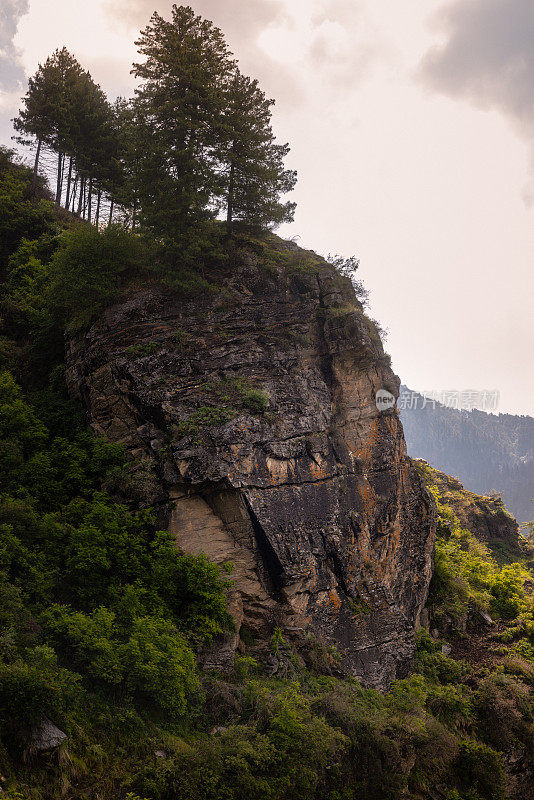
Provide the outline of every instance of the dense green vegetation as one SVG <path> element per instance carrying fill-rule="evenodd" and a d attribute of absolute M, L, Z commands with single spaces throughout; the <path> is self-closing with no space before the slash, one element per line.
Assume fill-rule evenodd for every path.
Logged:
<path fill-rule="evenodd" d="M 534 609 L 532 596 L 526 592 L 524 587 L 532 580 L 532 548 L 526 546 L 523 562 L 511 562 L 501 555 L 498 563 L 494 554 L 468 530 L 462 528 L 457 517 L 435 484 L 433 470 L 423 462 L 417 462 L 417 467 L 435 498 L 438 511 L 438 536 L 436 545 L 431 597 L 428 606 L 435 624 L 442 629 L 449 627 L 461 631 L 470 615 L 478 613 L 486 614 L 500 621 L 497 640 L 509 643 L 507 653 L 534 659 Z"/>
<path fill-rule="evenodd" d="M 202 557 L 194 558 L 177 552 L 168 533 L 156 530 L 150 510 L 131 510 L 116 499 L 129 478 L 122 449 L 94 438 L 86 429 L 78 409 L 67 398 L 62 376 L 62 347 L 58 342 L 63 325 L 79 307 L 92 308 L 109 300 L 116 286 L 118 272 L 135 262 L 135 238 L 114 226 L 101 233 L 87 225 L 65 230 L 65 220 L 46 200 L 36 203 L 25 199 L 32 177 L 27 169 L 14 164 L 5 150 L 0 178 L 0 217 L 10 236 L 0 300 L 3 318 L 0 387 L 0 773 L 11 776 L 11 766 L 31 747 L 31 727 L 46 716 L 68 729 L 83 726 L 87 709 L 119 705 L 117 714 L 132 713 L 147 702 L 177 720 L 198 703 L 202 695 L 195 654 L 200 647 L 232 624 L 226 609 L 225 583 L 217 568 Z M 27 370 L 47 352 L 47 361 L 41 370 Z M 24 392 L 13 375 L 26 384 Z"/>
<path fill-rule="evenodd" d="M 65 391 L 62 369 L 63 327 L 110 300 L 128 280 L 138 280 L 147 241 L 116 228 L 101 232 L 61 215 L 52 203 L 26 200 L 33 173 L 10 163 L 7 154 L 0 177 L 0 220 L 11 235 L 1 287 L 0 464 L 0 769 L 2 796 L 14 800 L 137 800 L 248 800 L 252 797 L 311 800 L 434 800 L 498 800 L 527 797 L 529 772 L 534 766 L 533 704 L 534 678 L 532 600 L 524 589 L 525 567 L 500 565 L 459 524 L 438 495 L 440 519 L 435 571 L 429 604 L 432 635 L 422 629 L 413 672 L 382 695 L 338 674 L 336 651 L 311 638 L 293 646 L 279 630 L 263 645 L 248 639 L 232 674 L 203 673 L 196 658 L 203 646 L 231 625 L 225 606 L 225 577 L 208 560 L 177 553 L 168 534 L 157 530 L 150 510 L 126 505 L 121 497 L 130 475 L 121 450 L 92 437 Z M 202 391 L 232 407 L 246 403 L 255 413 L 264 414 L 268 402 L 257 387 L 223 382 L 205 385 Z M 32 727 L 46 716 L 69 737 L 56 751 L 32 753 Z M 287 257 L 259 242 L 259 268 Z M 270 650 L 285 668 L 270 678 L 264 665 Z M 479 611 L 491 612 L 496 625 L 480 628 Z M 187 332 L 177 331 L 178 341 L 186 341 Z"/>
<path fill-rule="evenodd" d="M 134 99 L 118 98 L 114 106 L 67 49 L 56 50 L 31 78 L 23 106 L 15 122 L 19 142 L 32 147 L 35 152 L 32 187 L 37 188 L 39 163 L 47 151 L 56 155 L 55 202 L 98 226 L 103 220 L 104 203 L 109 204 L 105 220 L 111 224 L 115 210 L 134 227 L 151 230 L 171 249 L 179 242 L 181 251 L 193 244 L 192 229 L 199 237 L 206 222 L 224 213 L 229 233 L 235 220 L 262 227 L 292 220 L 295 204 L 281 201 L 280 197 L 294 187 L 297 174 L 283 167 L 289 146 L 276 144 L 271 125 L 271 100 L 266 99 L 257 82 L 241 74 L 220 30 L 194 13 L 189 6 L 173 6 L 169 22 L 155 12 L 136 43 L 142 60 L 131 71 L 141 80 Z"/>

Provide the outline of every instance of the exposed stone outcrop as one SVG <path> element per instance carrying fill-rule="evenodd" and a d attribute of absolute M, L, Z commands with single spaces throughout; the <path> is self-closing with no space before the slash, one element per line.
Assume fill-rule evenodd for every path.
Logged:
<path fill-rule="evenodd" d="M 492 545 L 501 544 L 506 545 L 510 550 L 520 552 L 523 546 L 519 532 L 519 526 L 516 520 L 507 510 L 500 496 L 496 495 L 483 496 L 467 490 L 457 478 L 449 476 L 429 465 L 423 459 L 416 459 L 418 463 L 422 464 L 427 473 L 426 484 L 430 485 L 434 484 L 439 489 L 440 495 L 457 516 L 461 527 L 470 531 L 483 543 Z"/>
<path fill-rule="evenodd" d="M 241 631 L 267 638 L 275 623 L 290 631 L 306 631 L 339 648 L 343 669 L 360 677 L 365 684 L 383 688 L 405 671 L 412 655 L 415 624 L 426 599 L 431 573 L 435 523 L 434 505 L 406 454 L 402 428 L 395 409 L 378 413 L 374 394 L 383 387 L 397 396 L 400 382 L 390 368 L 374 324 L 365 316 L 350 283 L 325 262 L 273 237 L 272 246 L 281 263 L 266 269 L 250 251 L 230 274 L 216 276 L 223 289 L 190 299 L 154 283 L 108 309 L 89 331 L 69 344 L 67 377 L 71 392 L 85 403 L 93 430 L 114 442 L 124 442 L 138 465 L 138 488 L 146 502 L 169 508 L 169 524 L 181 549 L 195 553 L 203 551 L 218 563 L 232 562 L 234 583 L 230 601 L 238 632 L 219 652 L 230 661 Z"/>

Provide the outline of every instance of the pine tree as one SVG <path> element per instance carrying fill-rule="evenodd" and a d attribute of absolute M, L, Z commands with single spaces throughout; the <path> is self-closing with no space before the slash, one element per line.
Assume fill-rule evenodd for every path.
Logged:
<path fill-rule="evenodd" d="M 115 203 L 125 211 L 134 229 L 139 206 L 139 188 L 141 184 L 141 163 L 152 146 L 149 140 L 142 137 L 147 134 L 146 127 L 138 118 L 138 105 L 119 96 L 114 105 L 115 150 L 111 162 L 112 167 L 108 179 L 108 192 L 111 198 L 111 205 L 109 217 L 109 224 L 112 220 Z"/>
<path fill-rule="evenodd" d="M 226 217 L 229 230 L 236 219 L 261 227 L 292 221 L 295 207 L 293 202 L 280 203 L 280 195 L 292 190 L 296 182 L 296 172 L 284 169 L 284 159 L 290 149 L 287 144 L 276 144 L 271 125 L 271 107 L 275 101 L 266 99 L 257 82 L 243 75 L 237 68 L 226 89 L 226 110 L 224 120 L 224 134 L 218 154 L 220 160 L 226 207 Z"/>
<path fill-rule="evenodd" d="M 117 104 L 108 107 L 108 117 L 101 140 L 100 147 L 99 162 L 97 168 L 97 208 L 95 222 L 98 226 L 100 218 L 100 205 L 102 196 L 107 196 L 110 201 L 110 222 L 113 214 L 113 207 L 117 193 L 124 182 L 124 159 L 125 143 L 117 110 Z"/>
<path fill-rule="evenodd" d="M 136 43 L 140 53 L 147 58 L 143 63 L 134 64 L 133 72 L 143 83 L 137 93 L 137 116 L 142 128 L 138 135 L 149 144 L 140 165 L 138 190 L 145 224 L 174 237 L 200 219 L 213 213 L 212 201 L 218 190 L 218 176 L 214 155 L 221 135 L 220 129 L 224 108 L 224 86 L 234 66 L 222 32 L 211 23 L 195 15 L 191 7 L 172 7 L 172 20 L 168 23 L 156 12 Z"/>
<path fill-rule="evenodd" d="M 137 220 L 167 240 L 193 241 L 191 229 L 225 209 L 229 231 L 235 219 L 264 227 L 292 220 L 295 204 L 281 201 L 281 195 L 293 189 L 297 175 L 283 166 L 290 147 L 276 143 L 271 125 L 271 105 L 255 81 L 240 74 L 220 30 L 194 13 L 190 6 L 173 6 L 170 22 L 155 13 L 136 43 L 145 60 L 133 66 L 132 72 L 142 81 L 133 101 L 119 100 L 113 109 L 101 89 L 64 46 L 52 54 L 30 80 L 24 106 L 14 124 L 21 137 L 34 137 L 37 143 L 34 170 L 35 185 L 43 145 L 57 154 L 56 203 L 61 204 L 66 181 L 65 207 L 99 224 L 102 198 L 111 198 L 110 220 L 116 202 L 136 226 Z"/>
<path fill-rule="evenodd" d="M 78 90 L 73 107 L 72 151 L 78 173 L 83 184 L 85 182 L 87 202 L 81 207 L 86 209 L 88 220 L 92 220 L 93 200 L 93 192 L 97 193 L 97 207 L 99 212 L 99 199 L 103 190 L 109 181 L 110 175 L 115 167 L 116 151 L 117 146 L 114 113 L 104 93 L 99 86 L 95 84 L 89 73 L 85 71 L 78 85 Z"/>
<path fill-rule="evenodd" d="M 34 164 L 34 176 L 33 185 L 36 185 L 39 162 L 43 145 L 47 145 L 58 154 L 56 201 L 59 203 L 64 159 L 64 153 L 69 148 L 72 116 L 72 100 L 76 85 L 82 72 L 80 65 L 64 46 L 53 53 L 29 80 L 28 90 L 24 100 L 24 108 L 19 111 L 19 117 L 13 120 L 15 129 L 22 134 L 36 139 L 36 154 Z M 31 141 L 19 136 L 19 140 L 27 144 Z"/>
<path fill-rule="evenodd" d="M 80 213 L 87 211 L 91 217 L 93 184 L 99 197 L 110 168 L 110 155 L 114 134 L 113 113 L 105 95 L 88 72 L 83 70 L 75 58 L 64 47 L 51 55 L 30 80 L 27 94 L 24 100 L 25 105 L 14 122 L 17 131 L 37 138 L 37 144 L 34 168 L 34 181 L 36 180 L 42 146 L 47 146 L 57 154 L 56 191 L 56 203 L 60 204 L 66 178 L 65 208 L 69 208 L 73 200 L 73 182 L 80 192 L 78 209 Z M 29 142 L 20 137 L 19 141 Z"/>

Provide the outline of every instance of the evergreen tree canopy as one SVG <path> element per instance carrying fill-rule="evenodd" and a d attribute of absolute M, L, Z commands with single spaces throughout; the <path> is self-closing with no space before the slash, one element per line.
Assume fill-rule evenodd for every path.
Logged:
<path fill-rule="evenodd" d="M 52 54 L 29 81 L 28 91 L 24 99 L 24 107 L 14 121 L 15 129 L 21 134 L 19 141 L 32 143 L 23 136 L 33 137 L 38 141 L 33 175 L 36 177 L 42 145 L 46 145 L 58 154 L 56 189 L 56 203 L 61 203 L 64 182 L 66 177 L 65 207 L 69 207 L 72 198 L 71 187 L 74 167 L 79 177 L 79 189 L 88 178 L 91 184 L 94 177 L 98 190 L 109 182 L 110 172 L 116 168 L 116 139 L 112 109 L 104 93 L 64 46 Z M 90 213 L 91 203 L 91 191 L 86 201 Z M 70 158 L 67 172 L 65 158 Z"/>
<path fill-rule="evenodd" d="M 137 93 L 138 119 L 142 140 L 150 144 L 141 163 L 139 189 L 145 223 L 159 231 L 174 234 L 205 215 L 217 190 L 217 176 L 213 157 L 220 137 L 225 98 L 223 88 L 234 65 L 221 31 L 195 14 L 191 8 L 172 6 L 172 21 L 166 21 L 156 12 L 136 43 L 146 61 L 134 64 L 133 73 L 143 81 Z"/>
<path fill-rule="evenodd" d="M 141 81 L 134 100 L 117 99 L 113 107 L 102 90 L 65 47 L 54 52 L 30 79 L 24 105 L 14 123 L 21 142 L 36 145 L 33 188 L 35 194 L 40 155 L 44 146 L 57 155 L 55 203 L 98 225 L 101 220 L 101 199 L 110 203 L 108 222 L 112 221 L 114 207 L 118 205 L 122 219 L 153 232 L 161 240 L 195 250 L 196 230 L 201 223 L 225 212 L 229 231 L 234 220 L 242 220 L 261 228 L 292 220 L 295 204 L 281 201 L 281 195 L 294 188 L 297 173 L 283 168 L 289 145 L 276 143 L 271 124 L 271 100 L 266 99 L 257 82 L 241 74 L 220 30 L 194 13 L 191 7 L 173 5 L 170 21 L 155 12 L 136 42 L 143 60 L 133 65 L 132 73 Z"/>
<path fill-rule="evenodd" d="M 23 136 L 34 137 L 37 141 L 37 147 L 34 168 L 34 187 L 36 179 L 42 145 L 45 144 L 60 154 L 71 151 L 73 144 L 73 132 L 76 126 L 74 122 L 75 108 L 74 98 L 82 73 L 81 66 L 64 46 L 54 52 L 29 80 L 28 90 L 24 100 L 24 108 L 19 111 L 19 116 L 13 121 L 15 129 L 22 135 L 18 140 L 25 143 L 32 143 Z M 58 185 L 60 180 L 61 158 L 58 169 Z"/>
<path fill-rule="evenodd" d="M 34 137 L 58 151 L 68 151 L 72 146 L 74 98 L 77 86 L 82 76 L 82 67 L 64 46 L 54 52 L 29 80 L 27 93 L 24 99 L 24 106 L 14 124 L 17 131 Z"/>
<path fill-rule="evenodd" d="M 157 230 L 175 235 L 176 231 L 207 215 L 214 215 L 225 207 L 229 228 L 234 218 L 263 226 L 289 221 L 293 218 L 294 203 L 280 203 L 280 195 L 293 189 L 297 173 L 284 169 L 283 161 L 289 150 L 288 145 L 276 145 L 271 125 L 271 101 L 266 99 L 257 82 L 241 74 L 218 28 L 195 14 L 190 7 L 173 6 L 171 22 L 166 21 L 156 12 L 136 43 L 147 60 L 134 66 L 133 73 L 143 81 L 137 95 L 137 135 L 140 139 L 139 198 L 145 223 Z"/>
<path fill-rule="evenodd" d="M 295 203 L 280 203 L 280 195 L 293 189 L 296 182 L 296 172 L 284 169 L 283 160 L 289 151 L 289 146 L 276 144 L 271 125 L 271 107 L 275 101 L 267 99 L 256 81 L 244 76 L 237 68 L 226 88 L 226 98 L 224 120 L 225 134 L 219 155 L 221 160 L 228 226 L 235 219 L 240 219 L 263 227 L 293 220 Z"/>

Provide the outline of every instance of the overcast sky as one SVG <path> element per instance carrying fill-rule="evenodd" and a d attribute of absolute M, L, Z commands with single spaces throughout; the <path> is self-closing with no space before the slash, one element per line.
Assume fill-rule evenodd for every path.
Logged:
<path fill-rule="evenodd" d="M 259 79 L 265 91 L 277 100 L 274 116 L 277 135 L 292 146 L 288 164 L 299 171 L 299 182 L 293 198 L 299 202 L 295 222 L 280 231 L 283 236 L 299 236 L 299 243 L 320 253 L 356 254 L 361 260 L 360 276 L 371 291 L 371 312 L 390 331 L 387 344 L 397 374 L 416 390 L 500 390 L 502 412 L 534 414 L 533 330 L 534 280 L 534 7 L 532 0 L 202 0 L 192 0 L 193 9 L 222 27 L 243 71 Z M 112 98 L 133 93 L 130 65 L 135 58 L 134 38 L 155 9 L 167 17 L 171 3 L 159 0 L 0 0 L 0 141 L 9 143 L 11 118 L 17 110 L 25 79 L 56 47 L 67 46 Z"/>

